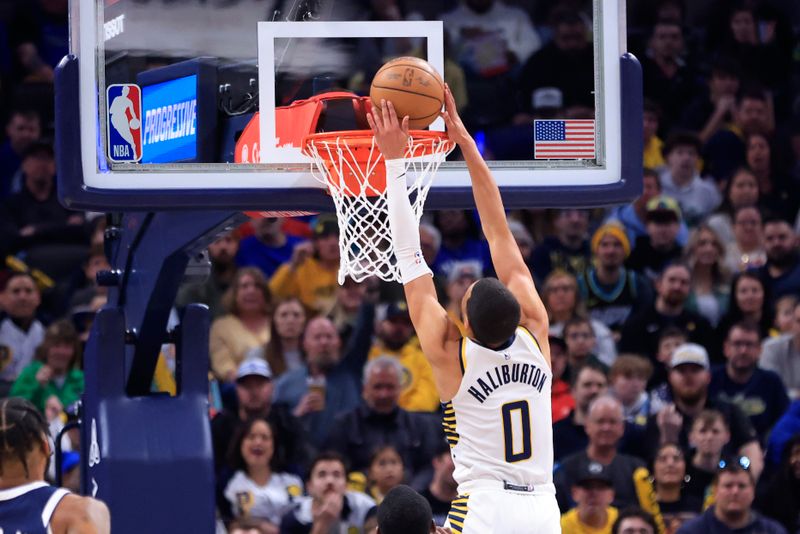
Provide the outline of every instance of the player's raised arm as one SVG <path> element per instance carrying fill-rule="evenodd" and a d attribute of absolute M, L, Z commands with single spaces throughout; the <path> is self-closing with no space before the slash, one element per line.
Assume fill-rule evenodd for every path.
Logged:
<path fill-rule="evenodd" d="M 438 301 L 430 269 L 425 262 L 421 250 L 418 225 L 409 200 L 406 183 L 404 158 L 409 140 L 407 115 L 400 122 L 390 101 L 382 101 L 380 110 L 366 116 L 374 132 L 376 142 L 386 161 L 386 170 L 388 218 L 397 260 L 411 317 L 423 351 L 432 366 L 437 387 L 442 400 L 449 400 L 457 392 L 461 376 L 456 349 L 459 336 L 457 330 Z"/>
<path fill-rule="evenodd" d="M 522 313 L 522 324 L 532 330 L 541 344 L 545 357 L 549 359 L 549 350 L 547 346 L 548 320 L 544 305 L 536 290 L 529 269 L 525 263 L 508 225 L 501 195 L 491 172 L 480 153 L 474 140 L 467 131 L 459 117 L 453 97 L 447 86 L 444 97 L 446 110 L 443 115 L 450 139 L 459 145 L 471 177 L 473 194 L 485 235 L 488 241 L 494 266 L 499 279 L 512 293 L 519 302 Z"/>

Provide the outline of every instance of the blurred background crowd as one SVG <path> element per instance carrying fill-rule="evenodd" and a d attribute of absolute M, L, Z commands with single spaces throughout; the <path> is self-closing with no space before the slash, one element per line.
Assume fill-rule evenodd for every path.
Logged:
<path fill-rule="evenodd" d="M 619 532 L 624 518 L 637 516 L 654 532 L 800 532 L 800 18 L 800 8 L 795 1 L 628 0 L 628 45 L 642 62 L 645 94 L 643 195 L 632 203 L 607 209 L 523 210 L 508 213 L 512 231 L 532 272 L 551 319 L 555 477 L 565 533 Z M 262 218 L 243 225 L 209 245 L 210 277 L 182 285 L 174 310 L 199 301 L 211 309 L 209 414 L 214 446 L 219 517 L 234 532 L 309 532 L 312 524 L 344 524 L 362 530 L 371 509 L 394 485 L 409 483 L 429 500 L 440 525 L 458 494 L 432 373 L 416 338 L 399 285 L 373 281 L 336 283 L 339 262 L 338 225 L 331 215 L 295 219 Z M 45 413 L 54 435 L 74 416 L 71 408 L 84 390 L 80 356 L 95 312 L 106 304 L 105 288 L 98 286 L 95 274 L 110 267 L 103 246 L 106 215 L 66 210 L 57 200 L 53 143 L 53 68 L 68 49 L 67 0 L 0 2 L 0 99 L 5 127 L 0 148 L 0 394 L 27 397 Z M 594 102 L 581 102 L 592 60 L 591 3 L 578 0 L 463 0 L 445 5 L 441 15 L 463 77 L 460 98 L 473 131 L 487 132 L 486 156 L 515 158 L 506 133 L 536 117 L 586 116 Z M 441 301 L 456 324 L 462 324 L 460 302 L 471 282 L 494 273 L 479 219 L 473 211 L 440 211 L 428 213 L 419 227 L 424 256 L 433 269 Z M 153 389 L 175 393 L 175 347 L 164 345 Z M 74 431 L 65 436 L 64 484 L 77 490 L 79 439 Z M 372 0 L 367 7 L 378 20 L 405 16 L 403 2 Z M 316 505 L 330 486 L 340 494 L 339 503 L 321 513 Z M 487 59 L 484 50 L 500 50 L 502 58 Z"/>

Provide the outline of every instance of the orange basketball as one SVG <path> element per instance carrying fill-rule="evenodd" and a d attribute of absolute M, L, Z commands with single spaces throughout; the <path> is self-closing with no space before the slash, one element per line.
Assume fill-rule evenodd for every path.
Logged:
<path fill-rule="evenodd" d="M 370 97 L 377 113 L 380 109 L 381 99 L 392 102 L 400 120 L 408 114 L 410 129 L 422 129 L 432 123 L 438 116 L 444 104 L 444 84 L 440 75 L 427 61 L 414 57 L 401 57 L 390 61 L 383 65 L 373 79 L 370 91 Z"/>

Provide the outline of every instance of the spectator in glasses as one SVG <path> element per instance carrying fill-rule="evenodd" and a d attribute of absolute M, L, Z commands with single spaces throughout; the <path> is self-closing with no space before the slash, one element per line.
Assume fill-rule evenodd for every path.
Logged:
<path fill-rule="evenodd" d="M 750 471 L 748 458 L 740 458 L 739 461 L 722 463 L 717 475 L 714 494 L 716 503 L 700 516 L 687 522 L 679 529 L 677 534 L 704 534 L 708 533 L 723 534 L 786 534 L 785 528 L 772 519 L 762 516 L 752 508 L 755 495 L 755 479 Z"/>

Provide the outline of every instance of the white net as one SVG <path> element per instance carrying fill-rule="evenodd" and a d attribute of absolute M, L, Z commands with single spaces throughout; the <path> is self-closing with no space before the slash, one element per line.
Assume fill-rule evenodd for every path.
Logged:
<path fill-rule="evenodd" d="M 392 238 L 388 220 L 388 209 L 385 182 L 385 167 L 382 155 L 375 144 L 373 136 L 353 135 L 351 131 L 337 134 L 320 134 L 309 136 L 305 144 L 305 151 L 314 161 L 314 176 L 328 187 L 336 208 L 339 230 L 340 266 L 337 280 L 342 284 L 347 276 L 358 282 L 372 276 L 388 281 L 401 281 L 400 273 L 396 263 Z M 423 212 L 423 207 L 437 170 L 455 145 L 443 135 L 428 132 L 412 133 L 406 155 L 407 192 L 418 224 Z"/>

